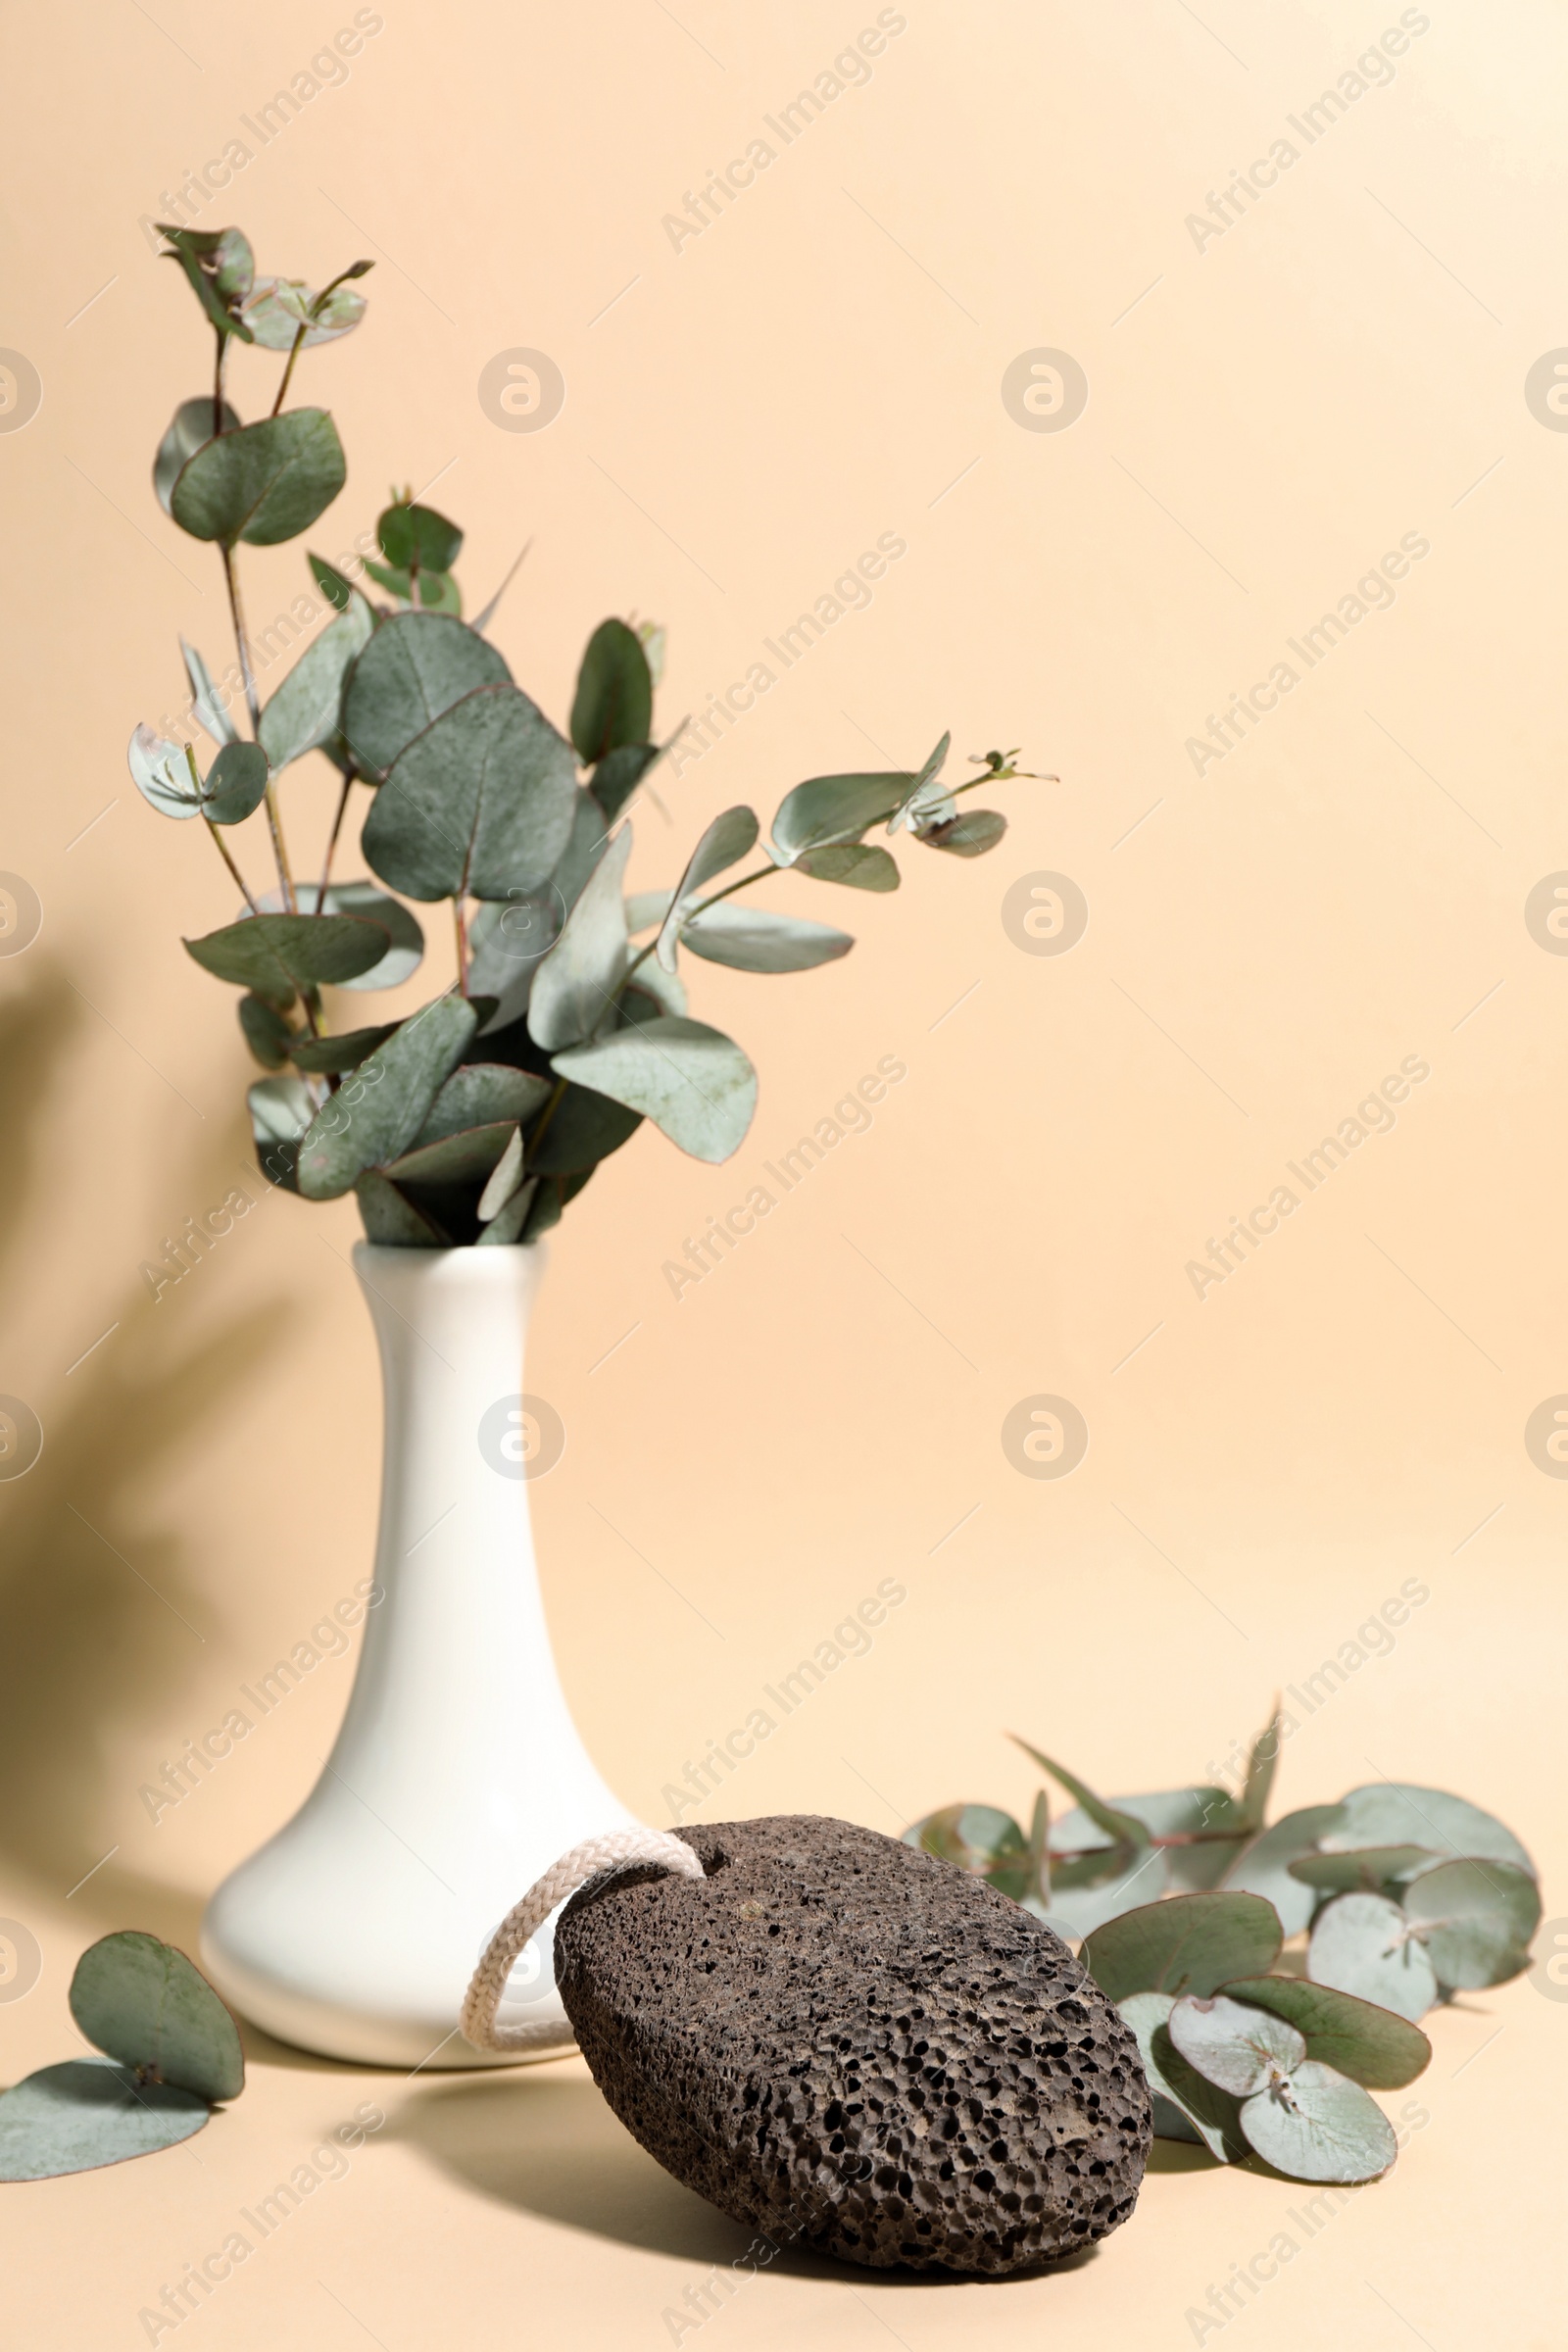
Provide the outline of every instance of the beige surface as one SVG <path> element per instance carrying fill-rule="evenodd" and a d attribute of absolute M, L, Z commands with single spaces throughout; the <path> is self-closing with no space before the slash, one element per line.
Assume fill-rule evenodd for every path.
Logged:
<path fill-rule="evenodd" d="M 720 745 L 665 782 L 677 835 L 649 816 L 633 877 L 656 884 L 712 812 L 832 767 L 1018 743 L 1061 784 L 1011 786 L 1004 849 L 968 869 L 911 856 L 902 898 L 822 903 L 863 940 L 848 964 L 777 984 L 704 968 L 698 1007 L 734 1025 L 763 1072 L 754 1137 L 716 1173 L 645 1136 L 606 1169 L 561 1232 L 529 1373 L 570 1434 L 536 1500 L 548 1604 L 576 1716 L 611 1780 L 656 1824 L 664 1788 L 888 1574 L 909 1598 L 702 1815 L 815 1807 L 887 1828 L 959 1794 L 1028 1804 L 1014 1726 L 1112 1788 L 1198 1778 L 1411 1577 L 1431 1597 L 1292 1740 L 1284 1800 L 1325 1798 L 1379 1770 L 1473 1794 L 1561 1862 L 1561 1527 L 1568 1492 L 1525 1455 L 1526 1415 L 1564 1388 L 1561 1069 L 1568 967 L 1526 933 L 1525 895 L 1567 861 L 1560 647 L 1565 442 L 1526 410 L 1526 368 L 1564 340 L 1563 20 L 1547 0 L 1448 8 L 1245 216 L 1200 250 L 1185 220 L 1400 17 L 1363 4 L 928 5 L 714 223 L 675 251 L 662 220 L 876 18 L 872 7 L 435 7 L 403 5 L 205 215 L 249 229 L 266 265 L 317 276 L 374 252 L 368 326 L 301 379 L 341 420 L 352 479 L 314 546 L 346 547 L 394 479 L 423 485 L 466 526 L 472 601 L 534 540 L 497 633 L 524 681 L 560 715 L 587 628 L 628 607 L 669 623 L 666 718 L 705 705 L 884 532 L 908 551 Z M 42 373 L 42 412 L 0 445 L 10 573 L 4 857 L 45 902 L 43 936 L 0 970 L 6 1329 L 0 1384 L 42 1416 L 44 1457 L 0 1502 L 5 1554 L 3 1901 L 42 1943 L 42 1981 L 0 2018 L 7 2080 L 73 2047 L 64 1995 L 75 1951 L 111 1925 L 191 1936 L 202 1895 L 309 1788 L 344 1699 L 350 1661 L 329 1660 L 210 1783 L 152 1824 L 139 1787 L 368 1572 L 378 1420 L 371 1343 L 345 1262 L 354 1212 L 272 1200 L 155 1308 L 137 1268 L 244 1163 L 243 1056 L 227 998 L 176 946 L 231 909 L 211 850 L 137 803 L 122 764 L 131 720 L 175 707 L 175 629 L 220 650 L 217 565 L 157 514 L 146 468 L 171 408 L 204 380 L 194 307 L 137 225 L 351 18 L 290 0 L 249 14 L 158 4 L 10 13 L 12 259 L 0 335 Z M 136 2314 L 368 2098 L 387 2120 L 177 2334 L 220 2346 L 648 2345 L 740 2237 L 640 2157 L 574 2063 L 485 2082 L 368 2077 L 259 2048 L 245 2099 L 181 2153 L 3 2195 L 8 2342 L 112 2348 L 147 2340 Z M 1226 2344 L 1548 2351 L 1562 2323 L 1541 2257 L 1567 2012 L 1521 1982 L 1444 2015 L 1405 2155 L 1225 2327 Z M 1073 2276 L 1001 2288 L 898 2284 L 796 2263 L 745 2285 L 704 2344 L 1177 2346 L 1208 2289 L 1293 2226 L 1294 2189 L 1178 2167 L 1150 2178 L 1135 2223 Z M 908 1076 L 719 1271 L 675 1301 L 660 1269 L 886 1054 Z M 1241 1268 L 1200 1300 L 1184 1268 L 1409 1055 L 1431 1076 Z M 1186 743 L 1409 533 L 1430 551 L 1240 746 L 1197 773 Z M 1066 1395 L 1090 1424 L 1088 1459 L 1059 1484 L 1016 1476 L 998 1434 L 1019 1398 Z M 551 353 L 569 390 L 547 433 L 499 432 L 474 396 L 485 363 L 518 345 Z M 1005 890 L 1041 869 L 1070 874 L 1092 912 L 1070 955 L 1024 956 L 1002 927 Z M 1070 430 L 1022 431 L 999 397 L 1004 368 L 1039 346 L 1071 352 L 1092 389 Z M 299 545 L 249 560 L 257 627 L 305 585 Z M 304 840 L 325 820 L 326 772 L 288 786 Z"/>

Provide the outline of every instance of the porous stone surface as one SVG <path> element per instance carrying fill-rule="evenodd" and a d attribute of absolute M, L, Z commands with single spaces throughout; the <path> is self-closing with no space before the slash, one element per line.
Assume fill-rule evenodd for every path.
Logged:
<path fill-rule="evenodd" d="M 862 2264 L 1003 2275 L 1071 2254 L 1114 2230 L 1133 2210 L 1151 2140 L 1151 2105 L 1134 2036 L 1055 1934 L 982 1882 L 901 1842 L 835 1819 L 791 1815 L 679 1832 L 709 1874 L 700 1882 L 632 1869 L 595 1882 L 570 1900 L 558 1925 L 554 1949 L 560 1992 L 597 2083 L 625 2127 L 668 2172 L 779 2247 L 802 2246 Z"/>

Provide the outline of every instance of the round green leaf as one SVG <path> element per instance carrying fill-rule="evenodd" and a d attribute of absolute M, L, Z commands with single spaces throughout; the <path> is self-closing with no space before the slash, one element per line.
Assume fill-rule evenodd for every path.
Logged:
<path fill-rule="evenodd" d="M 266 913 L 242 920 L 201 938 L 182 942 L 193 959 L 220 978 L 247 988 L 281 1008 L 287 1008 L 302 986 L 347 981 L 384 958 L 390 941 L 383 925 L 348 915 Z"/>
<path fill-rule="evenodd" d="M 1223 1883 L 1227 1890 L 1250 1891 L 1272 1902 L 1287 1937 L 1306 1930 L 1315 1906 L 1313 1891 L 1289 1874 L 1292 1861 L 1314 1850 L 1317 1840 L 1342 1821 L 1343 1809 L 1335 1804 L 1302 1808 L 1285 1816 L 1247 1845 L 1230 1865 Z"/>
<path fill-rule="evenodd" d="M 1534 1865 L 1526 1849 L 1504 1825 L 1466 1800 L 1444 1791 L 1421 1787 L 1379 1782 L 1352 1789 L 1342 1801 L 1342 1828 L 1322 1838 L 1321 1844 L 1330 1850 L 1406 1843 L 1425 1847 L 1448 1858 L 1479 1858 L 1508 1862 L 1533 1873 Z"/>
<path fill-rule="evenodd" d="M 283 352 L 292 350 L 302 325 L 306 330 L 301 348 L 308 350 L 338 339 L 359 324 L 367 309 L 366 298 L 344 284 L 323 297 L 314 294 L 305 281 L 276 277 L 259 277 L 244 304 L 241 315 L 256 343 L 269 350 Z"/>
<path fill-rule="evenodd" d="M 336 497 L 346 479 L 346 463 L 333 421 L 324 410 L 303 408 L 222 435 L 198 450 L 181 468 L 171 493 L 172 517 L 192 536 L 231 548 L 238 542 L 270 546 L 287 540 L 306 529 Z"/>
<path fill-rule="evenodd" d="M 1403 1891 L 1404 1916 L 1418 1931 L 1440 1984 L 1450 1988 L 1479 1988 L 1507 1981 L 1522 1972 L 1529 1962 L 1529 1945 L 1542 1917 L 1541 1893 L 1531 1873 L 1504 1862 L 1464 1860 L 1441 1863 L 1411 1879 Z"/>
<path fill-rule="evenodd" d="M 978 858 L 999 845 L 1007 828 L 1007 819 L 1001 812 L 977 808 L 962 812 L 942 823 L 920 829 L 915 836 L 925 845 L 967 858 Z"/>
<path fill-rule="evenodd" d="M 959 1803 L 943 1808 L 904 1832 L 904 1841 L 953 1864 L 970 1874 L 984 1878 L 1001 1891 L 1016 1900 L 1029 1890 L 1028 1843 L 1017 1822 L 1007 1813 L 991 1806 Z"/>
<path fill-rule="evenodd" d="M 607 1097 L 580 1086 L 568 1085 L 529 1161 L 530 1172 L 542 1175 L 564 1175 L 594 1165 L 622 1147 L 642 1122 L 642 1113 Z"/>
<path fill-rule="evenodd" d="M 1300 1979 L 1273 1975 L 1236 1981 L 1222 1988 L 1228 1996 L 1255 2005 L 1289 2021 L 1305 2039 L 1307 2057 L 1330 2066 L 1369 2088 L 1392 2089 L 1415 2080 L 1430 2062 L 1431 2044 L 1418 2027 L 1398 2014 L 1332 1987 Z"/>
<path fill-rule="evenodd" d="M 421 1146 L 451 1134 L 499 1121 L 519 1122 L 531 1119 L 553 1093 L 552 1079 L 503 1064 L 473 1062 L 458 1067 L 441 1087 L 415 1141 Z"/>
<path fill-rule="evenodd" d="M 154 490 L 165 513 L 172 515 L 172 495 L 174 482 L 188 459 L 215 437 L 214 418 L 215 404 L 211 394 L 181 402 L 160 444 L 153 468 Z M 240 418 L 226 401 L 220 403 L 219 432 L 229 433 L 240 429 Z"/>
<path fill-rule="evenodd" d="M 396 1023 L 363 1028 L 315 1039 L 305 1036 L 293 1039 L 284 1057 L 293 1060 L 298 1069 L 315 1074 L 340 1074 L 357 1068 L 394 1030 Z"/>
<path fill-rule="evenodd" d="M 205 781 L 202 806 L 204 814 L 214 823 L 227 825 L 243 822 L 265 798 L 270 772 L 267 753 L 259 743 L 237 741 L 222 746 Z"/>
<path fill-rule="evenodd" d="M 450 616 L 410 612 L 382 622 L 358 658 L 349 676 L 343 704 L 342 730 L 361 771 L 372 780 L 384 777 L 401 753 L 442 713 L 481 686 L 510 682 L 511 673 L 501 654 L 463 622 Z"/>
<path fill-rule="evenodd" d="M 535 891 L 548 881 L 568 840 L 573 814 L 575 764 L 571 749 L 524 693 L 508 682 L 480 687 L 444 712 L 399 755 L 378 793 L 362 832 L 362 849 L 376 873 L 393 888 L 420 901 L 469 895 L 505 901 L 510 890 Z M 383 630 L 366 651 L 372 654 Z"/>
<path fill-rule="evenodd" d="M 1207 1998 L 1183 1997 L 1175 2003 L 1168 2021 L 1171 2039 L 1184 2056 L 1208 2082 L 1242 2099 L 1284 2080 L 1307 2057 L 1305 2039 L 1288 2020 L 1222 1994 Z"/>
<path fill-rule="evenodd" d="M 1241 2128 L 1253 2150 L 1280 2173 L 1300 2180 L 1348 2183 L 1374 2180 L 1390 2168 L 1397 2152 L 1394 2130 L 1366 2091 L 1326 2066 L 1308 2059 L 1296 2070 L 1288 2086 L 1260 2091 L 1241 2106 Z"/>
<path fill-rule="evenodd" d="M 449 572 L 463 545 L 463 531 L 437 512 L 416 503 L 397 503 L 383 511 L 377 521 L 377 538 L 388 564 L 407 572 L 416 565 L 422 571 Z"/>
<path fill-rule="evenodd" d="M 1421 2018 L 1437 1998 L 1437 1979 L 1431 1962 L 1420 1942 L 1409 1935 L 1403 1912 L 1384 1895 L 1350 1892 L 1330 1902 L 1315 1921 L 1308 1949 L 1307 1968 L 1310 1979 L 1390 2010 L 1413 2023 Z"/>
<path fill-rule="evenodd" d="M 553 1055 L 554 1070 L 649 1116 L 673 1143 L 696 1158 L 714 1164 L 729 1158 L 743 1140 L 755 1110 L 758 1076 L 735 1042 L 709 1025 L 677 1016 L 662 1016 Z"/>
<path fill-rule="evenodd" d="M 1236 1975 L 1265 1975 L 1279 1953 L 1282 1937 L 1273 1907 L 1257 1895 L 1207 1890 L 1147 1903 L 1097 1929 L 1085 1944 L 1080 1958 L 1112 2002 L 1145 1989 L 1207 1995 Z"/>
<path fill-rule="evenodd" d="M 211 2110 L 205 2098 L 170 2084 L 138 2082 L 134 2068 L 100 2059 L 77 2059 L 46 2067 L 0 2095 L 0 2181 L 35 2180 L 78 2173 L 153 2153 L 190 2137 L 208 2122 Z"/>
<path fill-rule="evenodd" d="M 1142 1992 L 1118 2002 L 1119 2013 L 1135 2034 L 1153 2104 L 1155 2132 L 1159 2136 L 1197 2141 L 1221 2163 L 1240 2161 L 1248 2149 L 1240 2129 L 1238 2100 L 1209 2082 L 1186 2060 L 1169 2035 L 1169 2021 L 1176 2000 L 1166 1992 Z"/>
<path fill-rule="evenodd" d="M 143 722 L 134 729 L 127 752 L 128 766 L 139 792 L 159 813 L 182 822 L 200 814 L 203 800 L 183 745 L 161 737 Z"/>
<path fill-rule="evenodd" d="M 760 973 L 778 973 L 805 970 L 846 956 L 855 944 L 851 936 L 828 925 L 779 914 L 734 902 L 713 906 L 702 914 L 684 919 L 679 932 L 680 942 L 702 958 L 729 967 Z"/>
<path fill-rule="evenodd" d="M 780 805 L 773 821 L 774 855 L 781 865 L 797 862 L 802 854 L 831 845 L 853 845 L 871 824 L 888 818 L 905 800 L 914 779 L 905 771 L 839 775 L 811 778 L 793 788 Z"/>
<path fill-rule="evenodd" d="M 318 1110 L 299 1149 L 298 1186 L 307 1199 L 333 1199 L 350 1190 L 363 1169 L 384 1166 L 412 1147 L 443 1083 L 459 1062 L 477 1025 L 473 1007 L 461 998 L 450 994 L 433 1002 L 402 1023 Z"/>
<path fill-rule="evenodd" d="M 653 683 L 642 642 L 624 621 L 612 618 L 602 622 L 589 640 L 579 673 L 570 719 L 570 738 L 584 763 L 600 762 L 618 747 L 646 744 L 652 725 Z"/>
<path fill-rule="evenodd" d="M 149 1934 L 129 1930 L 105 1936 L 81 1954 L 68 1995 L 73 2016 L 85 2036 L 114 2059 L 209 2101 L 237 2097 L 244 2086 L 244 2062 L 237 2027 L 223 2002 L 185 1954 Z"/>

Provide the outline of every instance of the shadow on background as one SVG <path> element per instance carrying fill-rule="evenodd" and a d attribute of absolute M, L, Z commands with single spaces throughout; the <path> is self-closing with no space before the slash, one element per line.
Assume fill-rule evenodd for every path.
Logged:
<path fill-rule="evenodd" d="M 155 1302 L 133 1263 L 119 1291 L 98 1300 L 98 1327 L 121 1329 L 43 1400 L 43 1453 L 22 1480 L 0 1484 L 0 1722 L 5 1725 L 0 1854 L 63 1897 L 121 1840 L 138 1798 L 109 1759 L 118 1730 L 167 1709 L 171 1690 L 195 1679 L 216 1629 L 211 1598 L 188 1574 L 186 1542 L 146 1499 L 149 1486 L 199 1440 L 276 1346 L 288 1311 L 285 1302 L 242 1311 L 199 1333 Z M 45 958 L 0 1004 L 0 1098 L 10 1109 L 0 1140 L 0 1273 L 19 1280 L 32 1243 L 29 1226 L 43 1185 L 72 1187 L 86 1217 L 102 1161 L 64 1171 L 43 1162 L 36 1116 L 47 1090 L 67 1077 L 90 1010 Z M 193 1950 L 198 1902 L 110 1860 L 74 1896 L 86 1928 L 144 1926 Z M 166 1194 L 196 1214 L 221 1200 L 237 1175 L 246 1149 L 228 1120 L 212 1122 L 168 1172 Z M 94 1333 L 60 1333 L 60 1372 Z M 14 1373 L 0 1387 L 21 1389 Z"/>

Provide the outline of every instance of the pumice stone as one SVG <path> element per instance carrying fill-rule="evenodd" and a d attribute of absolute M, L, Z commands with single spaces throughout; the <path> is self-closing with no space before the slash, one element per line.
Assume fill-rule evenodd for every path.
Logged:
<path fill-rule="evenodd" d="M 898 2266 L 1002 2276 L 1069 2255 L 1104 2236 L 1132 2214 L 1151 2140 L 1151 2102 L 1133 2034 L 1056 1935 L 980 1880 L 887 1837 L 831 1818 L 787 1816 L 679 1831 L 705 1867 L 700 1882 L 632 1867 L 586 1885 L 564 1910 L 554 1941 L 558 1986 L 584 2055 L 607 2102 L 642 2146 L 678 2180 L 771 2241 L 880 2268 Z"/>

